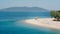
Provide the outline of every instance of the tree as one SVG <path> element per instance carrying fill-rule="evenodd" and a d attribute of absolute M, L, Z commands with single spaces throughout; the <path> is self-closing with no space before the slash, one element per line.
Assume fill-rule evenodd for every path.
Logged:
<path fill-rule="evenodd" d="M 53 10 L 50 12 L 51 16 L 52 17 L 56 19 L 58 20 L 56 21 L 60 21 L 60 10 L 56 11 Z"/>
<path fill-rule="evenodd" d="M 56 13 L 54 13 L 56 12 L 52 10 L 50 13 L 52 18 L 53 17 L 54 17 Z"/>

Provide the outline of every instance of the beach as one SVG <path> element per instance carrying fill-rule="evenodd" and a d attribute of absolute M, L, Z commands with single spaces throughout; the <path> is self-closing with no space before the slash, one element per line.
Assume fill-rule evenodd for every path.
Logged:
<path fill-rule="evenodd" d="M 28 19 L 24 20 L 25 23 L 32 24 L 33 25 L 45 27 L 55 29 L 60 29 L 60 22 L 58 21 L 53 21 L 54 18 L 38 18 L 37 20 L 33 19 Z"/>

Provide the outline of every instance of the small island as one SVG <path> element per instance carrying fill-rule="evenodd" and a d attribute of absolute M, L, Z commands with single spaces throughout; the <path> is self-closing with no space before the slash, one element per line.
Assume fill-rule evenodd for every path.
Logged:
<path fill-rule="evenodd" d="M 60 29 L 60 22 L 55 21 L 51 21 L 55 18 L 40 18 L 36 20 L 34 19 L 30 19 L 24 20 L 24 22 L 30 24 L 39 26 L 51 28 L 56 29 Z"/>
<path fill-rule="evenodd" d="M 29 19 L 23 21 L 26 23 L 28 23 L 33 25 L 45 27 L 55 29 L 60 29 L 60 11 L 55 12 L 57 11 L 51 11 L 50 15 L 51 13 L 51 18 L 39 18 L 37 17 L 33 19 Z"/>

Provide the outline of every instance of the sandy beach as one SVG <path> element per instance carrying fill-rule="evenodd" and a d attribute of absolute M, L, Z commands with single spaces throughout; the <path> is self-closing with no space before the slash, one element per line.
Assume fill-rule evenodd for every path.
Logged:
<path fill-rule="evenodd" d="M 24 20 L 25 22 L 33 25 L 45 27 L 55 29 L 60 29 L 60 22 L 58 21 L 53 21 L 53 18 L 38 18 L 37 20 L 33 19 L 30 19 Z"/>

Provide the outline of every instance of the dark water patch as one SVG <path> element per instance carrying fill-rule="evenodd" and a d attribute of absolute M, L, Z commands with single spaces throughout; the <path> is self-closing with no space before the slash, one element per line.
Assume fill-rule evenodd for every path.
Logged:
<path fill-rule="evenodd" d="M 8 28 L 4 30 L 0 30 L 1 33 L 6 34 L 50 34 L 50 32 L 39 31 L 39 30 L 26 28 L 22 27 L 12 27 Z"/>

